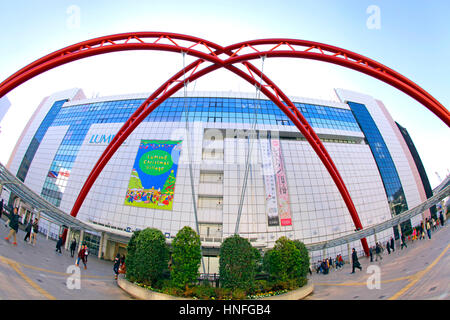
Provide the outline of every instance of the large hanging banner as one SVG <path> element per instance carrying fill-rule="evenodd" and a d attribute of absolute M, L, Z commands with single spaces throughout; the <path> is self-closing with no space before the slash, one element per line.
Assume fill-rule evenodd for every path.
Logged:
<path fill-rule="evenodd" d="M 125 201 L 125 205 L 147 208 L 172 210 L 173 198 L 179 159 L 181 150 L 181 141 L 159 140 L 141 140 L 129 182 Z"/>
<path fill-rule="evenodd" d="M 282 153 L 280 144 L 280 140 L 276 139 L 272 139 L 271 142 L 273 163 L 274 165 L 276 179 L 277 189 L 278 209 L 282 226 L 288 226 L 292 224 L 291 214 L 290 209 L 288 188 L 287 183 L 284 165 L 282 157 Z"/>
<path fill-rule="evenodd" d="M 262 168 L 262 172 L 265 189 L 266 207 L 266 212 L 268 219 L 268 226 L 278 226 L 279 224 L 278 208 L 277 203 L 277 193 L 276 188 L 275 173 L 272 158 L 270 143 L 267 139 L 260 139 L 260 145 Z"/>

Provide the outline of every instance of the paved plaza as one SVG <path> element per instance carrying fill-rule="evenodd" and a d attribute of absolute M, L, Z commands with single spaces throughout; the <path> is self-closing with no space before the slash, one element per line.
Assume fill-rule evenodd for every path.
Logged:
<path fill-rule="evenodd" d="M 362 271 L 356 269 L 355 274 L 351 274 L 351 267 L 347 263 L 343 269 L 330 271 L 327 275 L 314 273 L 311 278 L 315 287 L 313 295 L 306 298 L 312 300 L 324 300 L 328 299 L 339 300 L 350 300 L 354 299 L 365 300 L 383 300 L 387 299 L 412 300 L 416 299 L 423 300 L 450 300 L 450 229 L 447 225 L 433 232 L 430 241 L 427 236 L 426 239 L 406 242 L 408 247 L 402 250 L 396 246 L 395 251 L 389 255 L 385 250 L 382 256 L 382 260 L 375 261 L 375 254 L 371 264 L 369 258 L 362 257 L 358 258 L 363 268 Z M 368 288 L 367 281 L 375 278 L 372 268 L 368 270 L 369 266 L 378 266 L 380 273 L 380 284 L 379 289 L 375 288 L 374 282 L 368 281 L 372 289 Z"/>
<path fill-rule="evenodd" d="M 55 249 L 56 242 L 40 234 L 38 235 L 36 247 L 24 242 L 25 232 L 20 229 L 17 238 L 17 246 L 12 246 L 12 241 L 8 242 L 4 239 L 10 230 L 4 226 L 4 220 L 0 220 L 0 288 L 0 299 L 7 300 L 37 300 L 44 299 L 75 300 L 79 299 L 88 300 L 109 300 L 130 299 L 132 298 L 118 287 L 114 279 L 113 262 L 99 259 L 93 256 L 88 257 L 87 269 L 80 267 L 81 273 L 80 289 L 68 289 L 67 280 L 71 275 L 66 273 L 69 266 L 74 265 L 76 259 L 70 257 L 70 251 L 62 250 L 62 255 L 56 254 Z M 75 282 L 70 281 L 73 285 Z"/>
<path fill-rule="evenodd" d="M 342 300 L 365 299 L 375 300 L 394 299 L 424 299 L 449 300 L 450 278 L 450 227 L 446 226 L 432 233 L 432 238 L 408 243 L 408 247 L 402 250 L 398 248 L 389 255 L 385 252 L 381 261 L 370 263 L 368 258 L 361 257 L 362 271 L 356 270 L 356 274 L 350 274 L 351 270 L 349 264 L 340 270 L 333 270 L 327 275 L 313 273 L 311 280 L 315 287 L 314 293 L 306 299 L 311 300 Z M 55 253 L 55 241 L 47 240 L 45 236 L 38 235 L 36 247 L 23 242 L 25 232 L 20 230 L 17 237 L 18 246 L 4 240 L 9 230 L 2 221 L 0 225 L 0 292 L 0 300 L 40 300 L 45 299 L 72 300 L 124 300 L 132 298 L 118 287 L 114 278 L 111 261 L 104 261 L 93 256 L 89 257 L 87 270 L 81 269 L 80 289 L 70 289 L 67 285 L 68 274 L 66 269 L 74 264 L 75 258 L 71 258 L 69 251 L 63 250 L 62 256 Z M 367 280 L 375 275 L 367 272 L 369 265 L 379 266 L 380 275 L 380 288 L 368 289 Z"/>

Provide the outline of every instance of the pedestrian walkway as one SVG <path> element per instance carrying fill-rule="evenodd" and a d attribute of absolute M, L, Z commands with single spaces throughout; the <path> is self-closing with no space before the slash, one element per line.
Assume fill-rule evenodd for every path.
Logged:
<path fill-rule="evenodd" d="M 74 275 L 67 273 L 68 267 L 74 265 L 76 257 L 70 258 L 70 251 L 63 250 L 61 255 L 55 252 L 56 241 L 47 240 L 45 236 L 38 234 L 36 247 L 24 242 L 25 232 L 20 229 L 17 235 L 17 246 L 13 246 L 11 242 L 4 240 L 10 228 L 5 227 L 4 222 L 0 220 L 0 299 L 59 299 L 64 300 L 73 299 L 104 300 L 131 299 L 131 297 L 122 291 L 117 285 L 114 277 L 112 261 L 101 260 L 94 256 L 89 256 L 86 270 L 80 267 L 80 289 L 70 289 L 67 285 L 67 278 Z"/>
<path fill-rule="evenodd" d="M 356 270 L 355 274 L 351 274 L 351 265 L 347 264 L 340 270 L 333 270 L 327 275 L 313 273 L 309 280 L 314 283 L 315 289 L 314 294 L 307 299 L 328 299 L 344 300 L 353 299 L 434 299 L 450 299 L 450 230 L 448 224 L 432 233 L 432 238 L 407 242 L 407 247 L 402 250 L 396 246 L 395 251 L 388 254 L 386 250 L 382 253 L 383 260 L 375 261 L 375 256 L 372 264 L 369 257 L 360 257 L 359 260 L 363 268 L 362 271 Z M 380 289 L 373 288 L 369 290 L 367 279 L 374 279 L 374 270 L 380 270 Z"/>

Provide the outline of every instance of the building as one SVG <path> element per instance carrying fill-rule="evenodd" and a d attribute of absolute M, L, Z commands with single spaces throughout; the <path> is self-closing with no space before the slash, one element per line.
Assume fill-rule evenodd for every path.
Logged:
<path fill-rule="evenodd" d="M 130 236 L 134 230 L 152 227 L 159 229 L 170 239 L 185 225 L 200 229 L 206 272 L 217 272 L 218 259 L 217 254 L 222 240 L 236 232 L 249 239 L 255 247 L 268 248 L 281 236 L 313 243 L 331 239 L 354 232 L 352 220 L 336 186 L 312 148 L 288 118 L 269 100 L 257 99 L 255 94 L 220 92 L 189 92 L 187 96 L 179 95 L 168 99 L 139 125 L 108 163 L 90 191 L 76 218 L 95 226 L 99 233 L 86 235 L 93 253 L 102 248 L 100 255 L 110 259 L 127 244 L 113 243 L 101 235 L 107 232 Z M 339 102 L 297 97 L 291 98 L 321 139 L 337 167 L 348 189 L 364 227 L 380 223 L 426 200 L 429 185 L 410 138 L 405 140 L 405 130 L 394 122 L 382 102 L 364 94 L 336 89 Z M 71 89 L 45 98 L 34 113 L 18 142 L 8 164 L 8 169 L 33 190 L 68 214 L 83 184 L 97 160 L 120 127 L 146 98 L 148 94 L 125 95 L 87 99 L 80 89 Z M 327 256 L 346 255 L 347 247 L 339 246 L 323 252 L 311 252 L 312 261 Z M 367 240 L 371 246 L 376 241 L 384 243 L 393 236 L 398 237 L 398 229 L 380 232 Z M 406 230 L 419 223 L 428 211 L 401 226 Z M 53 233 L 61 231 L 43 221 L 42 228 L 54 228 Z M 4 193 L 11 205 L 18 200 Z M 362 252 L 360 241 L 351 245 Z"/>

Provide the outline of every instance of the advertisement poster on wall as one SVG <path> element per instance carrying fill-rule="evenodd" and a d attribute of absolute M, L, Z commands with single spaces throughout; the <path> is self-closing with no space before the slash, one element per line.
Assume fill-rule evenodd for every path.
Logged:
<path fill-rule="evenodd" d="M 289 200 L 289 196 L 286 175 L 283 161 L 281 148 L 280 144 L 280 140 L 276 139 L 272 139 L 271 142 L 273 161 L 275 172 L 276 181 L 277 189 L 278 209 L 280 218 L 281 226 L 288 226 L 292 225 L 292 221 Z"/>
<path fill-rule="evenodd" d="M 260 138 L 260 144 L 262 168 L 263 179 L 265 188 L 266 208 L 266 212 L 268 219 L 268 226 L 278 226 L 279 224 L 278 208 L 277 201 L 277 193 L 276 188 L 275 173 L 272 160 L 272 155 L 271 151 L 270 142 L 268 139 L 264 139 Z"/>
<path fill-rule="evenodd" d="M 172 210 L 177 172 L 179 159 L 181 151 L 181 141 L 161 140 L 141 140 L 131 174 L 125 200 L 125 205 L 146 208 Z"/>

